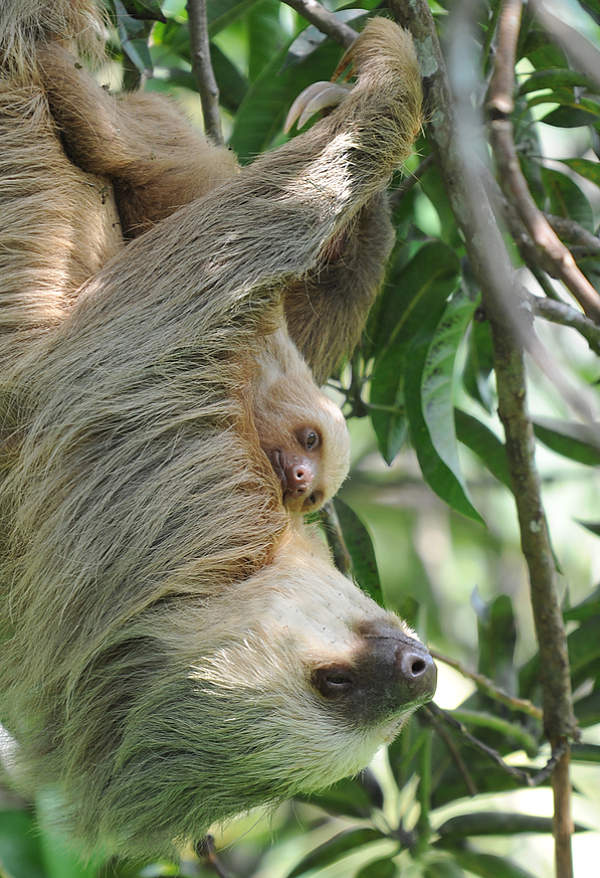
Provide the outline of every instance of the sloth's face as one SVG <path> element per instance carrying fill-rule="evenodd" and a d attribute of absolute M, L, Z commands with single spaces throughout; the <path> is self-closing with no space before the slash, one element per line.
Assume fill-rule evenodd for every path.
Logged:
<path fill-rule="evenodd" d="M 380 608 L 318 555 L 297 555 L 293 580 L 289 575 L 292 553 L 298 553 L 295 541 L 271 567 L 199 608 L 196 620 L 188 609 L 172 645 L 180 650 L 182 679 L 177 702 L 167 713 L 178 752 L 187 750 L 189 807 L 197 814 L 193 788 L 213 822 L 258 804 L 276 801 L 296 793 L 316 791 L 364 768 L 380 745 L 393 739 L 407 718 L 418 706 L 433 697 L 437 673 L 429 653 L 400 619 Z M 276 574 L 280 562 L 288 572 L 285 582 Z"/>

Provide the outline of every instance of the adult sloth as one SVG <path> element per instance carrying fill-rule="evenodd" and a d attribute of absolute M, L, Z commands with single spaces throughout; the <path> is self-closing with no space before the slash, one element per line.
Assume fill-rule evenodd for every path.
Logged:
<path fill-rule="evenodd" d="M 111 225 L 97 212 L 88 215 L 88 237 L 103 244 L 85 268 L 92 279 L 59 297 L 51 319 L 42 319 L 50 285 L 28 286 L 28 301 L 19 300 L 6 260 L 5 363 L 1 392 L 5 432 L 0 500 L 2 554 L 0 716 L 15 744 L 12 769 L 25 788 L 58 782 L 74 829 L 92 845 L 99 837 L 127 855 L 168 852 L 174 840 L 197 839 L 214 822 L 261 803 L 320 788 L 363 767 L 381 743 L 394 737 L 409 714 L 433 693 L 436 671 L 429 655 L 400 619 L 382 610 L 333 567 L 317 536 L 281 504 L 281 485 L 261 444 L 256 414 L 269 339 L 289 332 L 319 376 L 358 334 L 389 240 L 381 196 L 390 174 L 408 152 L 420 123 L 421 90 L 410 36 L 389 21 L 373 20 L 347 54 L 358 80 L 339 107 L 310 130 L 156 224 L 106 259 Z M 50 145 L 58 163 L 60 146 L 40 76 L 27 77 L 35 52 L 22 49 L 37 10 L 40 34 L 74 36 L 90 3 L 8 3 L 12 32 L 5 29 L 2 142 L 15 144 L 14 128 L 23 120 L 8 99 L 12 88 L 35 101 L 25 152 L 30 163 Z M 14 191 L 15 178 L 26 188 L 27 174 L 9 176 L 6 150 L 0 170 L 20 220 L 45 206 Z M 78 258 L 71 241 L 42 256 L 49 267 L 62 257 L 71 268 Z M 107 174 L 105 197 L 121 210 L 114 180 Z M 80 232 L 86 223 L 76 199 L 69 215 Z M 9 62 L 18 49 L 24 60 Z"/>

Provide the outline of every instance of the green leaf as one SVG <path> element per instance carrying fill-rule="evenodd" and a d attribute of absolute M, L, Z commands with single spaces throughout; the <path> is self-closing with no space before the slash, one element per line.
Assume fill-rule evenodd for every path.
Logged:
<path fill-rule="evenodd" d="M 29 812 L 17 810 L 2 810 L 0 814 L 0 874 L 5 878 L 50 878 L 44 868 L 43 859 L 39 842 L 39 833 L 33 817 Z"/>
<path fill-rule="evenodd" d="M 456 862 L 450 859 L 442 860 L 438 859 L 428 863 L 423 867 L 422 878 L 465 878 L 465 873 Z"/>
<path fill-rule="evenodd" d="M 600 104 L 582 98 L 577 102 L 574 97 L 568 100 L 562 96 L 560 107 L 551 111 L 541 119 L 544 123 L 557 127 L 568 128 L 600 123 Z M 530 105 L 545 102 L 538 99 L 530 100 Z M 553 95 L 553 104 L 557 96 Z"/>
<path fill-rule="evenodd" d="M 452 852 L 457 862 L 461 867 L 482 878 L 538 878 L 535 874 L 523 869 L 506 858 L 495 855 L 483 853 L 461 848 Z"/>
<path fill-rule="evenodd" d="M 483 322 L 476 319 L 472 322 L 468 340 L 467 356 L 462 378 L 465 389 L 472 398 L 483 406 L 491 414 L 493 410 L 493 392 L 491 388 L 489 377 L 493 367 L 493 350 L 490 327 L 487 321 Z"/>
<path fill-rule="evenodd" d="M 573 631 L 568 635 L 567 639 L 571 673 L 580 677 L 584 674 L 591 676 L 589 669 L 600 657 L 600 642 L 598 618 L 593 617 L 584 621 Z"/>
<path fill-rule="evenodd" d="M 579 725 L 584 728 L 600 723 L 600 691 L 596 690 L 576 701 L 574 709 Z M 600 746 L 596 748 L 594 761 L 600 762 Z M 584 759 L 583 755 L 577 756 L 574 754 L 573 758 Z"/>
<path fill-rule="evenodd" d="M 248 74 L 251 82 L 255 80 L 263 69 L 267 66 L 271 59 L 282 47 L 281 30 L 279 26 L 279 13 L 280 5 L 278 0 L 261 0 L 246 14 L 246 31 L 248 36 L 249 48 Z"/>
<path fill-rule="evenodd" d="M 326 790 L 317 794 L 305 795 L 298 795 L 296 798 L 320 807 L 329 813 L 362 818 L 369 817 L 374 808 L 381 808 L 383 804 L 383 793 L 374 775 L 368 769 L 356 778 L 347 778 L 338 782 Z"/>
<path fill-rule="evenodd" d="M 591 618 L 600 618 L 600 586 L 597 586 L 590 595 L 578 604 L 568 608 L 563 613 L 564 620 L 577 620 L 582 621 Z"/>
<path fill-rule="evenodd" d="M 371 537 L 366 527 L 354 510 L 340 499 L 336 497 L 333 502 L 342 530 L 345 542 L 351 557 L 354 577 L 362 590 L 383 607 L 383 598 L 375 554 Z"/>
<path fill-rule="evenodd" d="M 356 849 L 375 841 L 381 840 L 386 837 L 376 829 L 362 828 L 341 832 L 306 855 L 289 873 L 288 878 L 295 878 L 312 869 L 323 868 L 335 862 L 345 855 Z"/>
<path fill-rule="evenodd" d="M 453 817 L 444 822 L 437 831 L 441 838 L 458 840 L 474 836 L 499 835 L 514 835 L 523 833 L 552 834 L 553 830 L 553 819 L 549 817 L 542 817 L 513 812 L 491 812 L 483 811 L 469 813 Z M 584 826 L 577 824 L 574 831 L 584 831 Z"/>
<path fill-rule="evenodd" d="M 587 522 L 576 519 L 577 523 L 595 535 L 600 536 L 600 523 L 592 522 Z"/>
<path fill-rule="evenodd" d="M 540 170 L 541 176 L 549 203 L 550 212 L 555 215 L 574 220 L 590 232 L 594 232 L 594 218 L 592 208 L 587 198 L 577 184 L 566 175 L 554 169 L 542 166 Z"/>
<path fill-rule="evenodd" d="M 480 458 L 490 472 L 502 483 L 511 489 L 511 484 L 506 455 L 506 450 L 504 444 L 489 428 L 476 418 L 458 408 L 454 410 L 456 432 L 457 438 Z"/>
<path fill-rule="evenodd" d="M 576 742 L 571 744 L 571 758 L 578 762 L 585 762 L 600 763 L 600 745 L 597 745 L 585 743 L 578 743 Z M 596 693 L 600 699 L 600 692 Z"/>
<path fill-rule="evenodd" d="M 506 743 L 511 742 L 523 749 L 531 757 L 535 756 L 539 749 L 538 742 L 534 736 L 519 724 L 505 719 L 499 716 L 481 711 L 467 710 L 460 707 L 452 711 L 452 716 L 465 725 L 488 729 L 500 734 Z"/>
<path fill-rule="evenodd" d="M 440 315 L 448 297 L 455 287 L 458 279 L 458 261 L 453 251 L 441 242 L 432 242 L 424 245 L 407 264 L 393 268 L 378 310 L 376 324 L 369 329 L 377 355 L 370 390 L 371 418 L 381 455 L 390 464 L 405 441 L 407 433 L 407 421 L 404 409 L 404 382 L 407 353 L 414 337 L 419 331 L 425 319 L 432 314 Z"/>
<path fill-rule="evenodd" d="M 592 466 L 600 465 L 600 425 L 569 422 L 547 417 L 538 416 L 532 419 L 534 432 L 538 439 L 555 452 L 580 463 Z"/>
<path fill-rule="evenodd" d="M 595 85 L 590 79 L 580 72 L 563 68 L 550 68 L 552 69 L 538 70 L 533 72 L 522 82 L 518 89 L 518 94 L 522 95 L 539 90 L 546 89 L 554 90 L 558 88 L 579 87 L 587 88 L 593 93 L 595 90 Z"/>
<path fill-rule="evenodd" d="M 465 490 L 458 455 L 454 421 L 454 408 L 453 404 L 455 363 L 458 347 L 473 316 L 478 303 L 468 297 L 464 291 L 460 290 L 453 295 L 447 305 L 430 343 L 423 368 L 421 391 L 421 402 L 423 415 L 432 442 L 439 456 L 452 471 Z"/>
<path fill-rule="evenodd" d="M 561 163 L 565 164 L 578 174 L 594 183 L 600 187 L 600 162 L 595 162 L 587 159 L 579 158 L 561 159 Z"/>
<path fill-rule="evenodd" d="M 355 878 L 395 878 L 400 874 L 395 864 L 388 858 L 383 858 L 374 861 L 364 866 L 355 874 Z"/>
<path fill-rule="evenodd" d="M 449 443 L 442 435 L 443 426 L 446 422 L 447 398 L 443 397 L 449 393 L 448 360 L 451 356 L 452 344 L 464 328 L 463 320 L 468 307 L 460 302 L 445 310 L 438 327 L 437 313 L 433 311 L 423 319 L 421 330 L 409 347 L 406 360 L 405 385 L 405 399 L 411 437 L 426 482 L 448 505 L 470 518 L 482 522 L 481 517 L 469 501 L 457 464 L 454 470 L 446 463 L 452 459 L 451 443 L 455 443 L 453 412 L 450 408 L 451 435 Z M 435 432 L 436 448 L 428 427 L 423 408 L 424 404 L 429 408 L 427 414 Z M 442 459 L 440 449 L 445 453 L 447 460 Z M 436 364 L 440 374 L 436 373 Z"/>
<path fill-rule="evenodd" d="M 206 6 L 209 35 L 212 37 L 248 11 L 254 6 L 258 4 L 262 0 L 207 0 Z"/>
<path fill-rule="evenodd" d="M 306 87 L 316 80 L 329 78 L 340 58 L 340 47 L 327 41 L 311 57 L 309 63 L 301 63 L 285 70 L 281 69 L 287 53 L 287 47 L 283 48 L 270 62 L 251 86 L 240 106 L 234 124 L 230 144 L 242 162 L 247 162 L 270 146 L 276 134 L 280 133 L 287 112 L 296 96 Z"/>

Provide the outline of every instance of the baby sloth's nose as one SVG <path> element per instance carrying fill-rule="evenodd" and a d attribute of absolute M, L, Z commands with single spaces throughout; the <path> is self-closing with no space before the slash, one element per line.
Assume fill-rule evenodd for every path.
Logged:
<path fill-rule="evenodd" d="M 364 626 L 360 631 L 362 642 L 352 661 L 318 668 L 312 674 L 312 684 L 321 694 L 355 719 L 368 725 L 412 710 L 430 700 L 434 696 L 437 679 L 437 671 L 434 661 L 424 645 L 394 625 L 377 623 Z"/>

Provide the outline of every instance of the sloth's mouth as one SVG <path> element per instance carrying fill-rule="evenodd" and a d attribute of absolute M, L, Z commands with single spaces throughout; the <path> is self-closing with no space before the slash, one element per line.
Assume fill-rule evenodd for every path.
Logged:
<path fill-rule="evenodd" d="M 287 479 L 283 465 L 281 450 L 277 449 L 273 449 L 268 452 L 268 456 L 274 471 L 280 481 L 282 489 L 282 493 L 284 496 L 287 489 Z"/>

